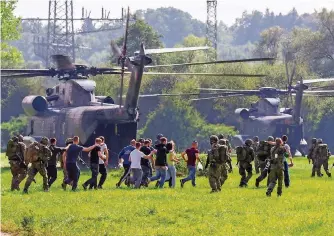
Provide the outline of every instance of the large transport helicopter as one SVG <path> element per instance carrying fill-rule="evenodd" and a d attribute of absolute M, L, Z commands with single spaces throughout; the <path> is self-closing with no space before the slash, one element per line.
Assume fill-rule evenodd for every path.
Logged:
<path fill-rule="evenodd" d="M 172 67 L 176 65 L 151 65 L 152 59 L 147 55 L 152 54 L 202 50 L 210 49 L 206 46 L 202 47 L 179 48 L 145 49 L 143 44 L 138 52 L 132 57 L 126 56 L 126 50 L 129 21 L 129 9 L 128 11 L 122 52 L 113 41 L 111 45 L 114 56 L 118 57 L 121 67 L 109 68 L 99 68 L 73 64 L 68 56 L 58 55 L 51 56 L 56 64 L 56 68 L 44 69 L 1 69 L 2 77 L 13 78 L 55 77 L 59 79 L 60 83 L 54 87 L 46 89 L 46 96 L 40 95 L 31 95 L 24 98 L 22 104 L 24 111 L 30 118 L 25 135 L 38 141 L 42 136 L 55 137 L 58 141 L 58 145 L 63 146 L 67 137 L 79 136 L 81 144 L 87 146 L 93 144 L 96 137 L 102 135 L 111 151 L 110 165 L 117 165 L 117 153 L 125 146 L 129 144 L 130 140 L 136 138 L 139 112 L 138 107 L 138 99 L 141 97 L 145 98 L 163 96 L 177 96 L 181 94 L 157 94 L 139 95 L 140 87 L 143 74 L 158 75 L 188 75 L 260 77 L 266 75 L 191 73 L 172 73 L 144 72 L 144 67 Z M 102 74 L 116 74 L 121 75 L 121 84 L 119 104 L 115 104 L 114 99 L 109 96 L 95 96 L 96 81 L 89 80 L 89 76 L 95 76 Z M 218 61 L 176 64 L 177 65 L 197 65 L 270 60 L 270 58 L 258 58 L 254 59 L 227 61 Z M 131 74 L 124 104 L 122 100 L 123 96 L 123 78 L 125 74 Z"/>
<path fill-rule="evenodd" d="M 291 148 L 291 152 L 294 156 L 297 149 L 304 157 L 307 151 L 307 143 L 304 137 L 304 121 L 301 113 L 303 96 L 322 97 L 334 97 L 334 90 L 311 90 L 308 85 L 315 83 L 334 81 L 334 78 L 326 78 L 305 80 L 301 77 L 296 85 L 292 85 L 292 81 L 295 73 L 295 63 L 291 75 L 289 75 L 288 67 L 286 62 L 286 72 L 288 80 L 288 88 L 284 90 L 271 87 L 263 87 L 256 90 L 242 90 L 226 89 L 204 88 L 200 88 L 201 91 L 215 91 L 218 95 L 204 98 L 192 99 L 196 101 L 230 97 L 247 96 L 258 96 L 260 99 L 249 108 L 239 108 L 234 111 L 239 119 L 239 125 L 238 129 L 240 134 L 232 137 L 232 145 L 236 146 L 241 145 L 248 139 L 258 135 L 261 140 L 266 140 L 268 136 L 279 137 L 283 135 L 288 135 Z M 282 96 L 295 97 L 294 107 L 290 108 L 280 107 L 281 102 L 280 97 Z M 333 89 L 330 85 L 321 89 Z"/>

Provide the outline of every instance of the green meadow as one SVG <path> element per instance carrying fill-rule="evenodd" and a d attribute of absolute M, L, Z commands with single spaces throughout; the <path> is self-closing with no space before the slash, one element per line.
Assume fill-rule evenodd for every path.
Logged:
<path fill-rule="evenodd" d="M 290 188 L 284 188 L 282 197 L 277 197 L 275 191 L 269 199 L 266 194 L 265 180 L 258 189 L 254 186 L 256 175 L 250 180 L 248 188 L 238 188 L 240 177 L 236 166 L 220 192 L 211 195 L 207 177 L 197 177 L 197 187 L 192 187 L 189 181 L 182 190 L 178 177 L 176 189 L 169 189 L 167 183 L 164 189 L 155 189 L 153 183 L 146 189 L 129 189 L 125 186 L 119 189 L 114 188 L 116 183 L 120 176 L 121 171 L 110 171 L 103 190 L 84 191 L 80 185 L 89 178 L 90 172 L 82 168 L 79 184 L 79 191 L 75 192 L 68 190 L 64 192 L 61 187 L 62 173 L 59 169 L 57 180 L 48 193 L 42 192 L 42 177 L 36 176 L 37 184 L 32 183 L 28 195 L 24 195 L 20 192 L 10 192 L 10 186 L 11 174 L 6 161 L 2 156 L 1 191 L 1 231 L 14 235 L 185 235 L 334 235 L 333 229 L 334 221 L 334 180 L 327 177 L 317 178 L 310 178 L 310 167 L 306 158 L 296 158 L 294 167 L 290 169 L 291 173 L 292 184 Z"/>

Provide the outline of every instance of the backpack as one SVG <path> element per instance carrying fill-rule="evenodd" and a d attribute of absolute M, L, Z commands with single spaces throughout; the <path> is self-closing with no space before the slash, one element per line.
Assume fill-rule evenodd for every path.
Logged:
<path fill-rule="evenodd" d="M 26 150 L 24 160 L 26 164 L 30 163 L 37 162 L 39 158 L 39 153 L 40 149 L 39 144 L 38 142 L 33 142 L 35 143 L 30 144 Z"/>
<path fill-rule="evenodd" d="M 328 150 L 327 144 L 318 144 L 318 158 L 324 160 L 328 158 L 329 151 Z"/>
<path fill-rule="evenodd" d="M 271 153 L 270 150 L 271 152 L 271 145 L 266 141 L 260 141 L 257 151 L 257 156 L 260 161 L 265 161 L 266 159 L 270 157 Z"/>
<path fill-rule="evenodd" d="M 12 139 L 11 138 L 8 142 L 7 146 L 6 155 L 7 156 L 9 160 L 14 160 L 18 158 L 16 157 L 18 152 L 19 152 L 19 146 L 18 142 L 16 142 Z"/>
<path fill-rule="evenodd" d="M 222 157 L 221 158 L 220 153 L 219 149 L 221 148 L 224 148 L 224 146 L 215 144 L 211 146 L 213 147 L 212 148 L 209 153 L 209 157 L 212 163 L 223 164 L 224 160 L 224 158 L 225 158 L 227 157 Z"/>
<path fill-rule="evenodd" d="M 245 148 L 241 146 L 239 146 L 236 148 L 237 160 L 238 161 L 246 161 L 247 159 L 247 152 Z"/>

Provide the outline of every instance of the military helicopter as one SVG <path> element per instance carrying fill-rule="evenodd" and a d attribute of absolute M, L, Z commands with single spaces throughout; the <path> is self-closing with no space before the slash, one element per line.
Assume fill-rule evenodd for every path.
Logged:
<path fill-rule="evenodd" d="M 153 54 L 203 50 L 208 50 L 208 46 L 201 47 L 179 48 L 147 49 L 141 43 L 141 48 L 131 57 L 126 56 L 129 21 L 129 9 L 126 23 L 122 51 L 112 42 L 111 47 L 114 54 L 119 60 L 120 67 L 106 68 L 89 67 L 84 65 L 73 64 L 68 56 L 60 55 L 52 56 L 57 68 L 43 69 L 1 69 L 2 77 L 17 78 L 51 77 L 58 78 L 59 84 L 51 88 L 46 88 L 46 96 L 38 95 L 31 95 L 24 98 L 22 104 L 24 111 L 30 118 L 26 134 L 38 140 L 43 136 L 54 137 L 58 140 L 58 145 L 63 146 L 67 137 L 79 136 L 82 145 L 92 145 L 97 136 L 104 136 L 106 144 L 113 150 L 110 165 L 116 165 L 117 159 L 113 157 L 122 148 L 129 144 L 130 140 L 136 138 L 137 124 L 139 115 L 138 102 L 139 97 L 178 96 L 178 94 L 157 94 L 139 95 L 140 88 L 143 74 L 156 75 L 164 75 L 168 74 L 184 76 L 193 75 L 220 76 L 243 76 L 256 77 L 265 75 L 193 73 L 174 73 L 144 72 L 144 68 L 151 64 L 153 60 L 148 56 Z M 121 76 L 121 84 L 119 104 L 115 104 L 114 99 L 109 96 L 95 96 L 96 83 L 88 78 L 102 74 L 116 74 Z M 227 63 L 247 61 L 256 61 L 271 60 L 267 58 L 226 61 L 218 61 L 178 64 L 179 65 L 195 65 Z M 130 74 L 128 90 L 123 104 L 123 82 L 125 74 Z M 151 65 L 150 68 L 167 67 L 176 65 Z"/>
<path fill-rule="evenodd" d="M 202 91 L 215 91 L 217 95 L 205 98 L 191 99 L 197 101 L 230 97 L 247 96 L 258 96 L 260 99 L 249 108 L 239 108 L 235 110 L 235 114 L 239 117 L 239 129 L 240 134 L 232 137 L 232 145 L 237 146 L 242 145 L 246 139 L 252 138 L 255 136 L 259 136 L 260 140 L 266 140 L 269 135 L 276 137 L 280 137 L 283 135 L 288 135 L 291 148 L 291 152 L 294 156 L 297 149 L 304 157 L 307 150 L 307 143 L 304 138 L 304 132 L 303 128 L 304 122 L 301 113 L 303 96 L 324 97 L 334 97 L 334 90 L 317 90 L 308 91 L 310 85 L 314 83 L 334 81 L 334 78 L 326 78 L 305 80 L 301 77 L 296 85 L 292 85 L 292 81 L 295 73 L 296 64 L 295 63 L 291 74 L 290 76 L 287 65 L 286 63 L 286 72 L 288 80 L 288 84 L 287 89 L 279 89 L 271 87 L 263 87 L 256 90 L 243 90 L 225 89 L 203 88 L 198 89 Z M 295 96 L 294 108 L 280 108 L 280 96 Z M 333 89 L 330 87 L 321 87 L 324 89 Z"/>

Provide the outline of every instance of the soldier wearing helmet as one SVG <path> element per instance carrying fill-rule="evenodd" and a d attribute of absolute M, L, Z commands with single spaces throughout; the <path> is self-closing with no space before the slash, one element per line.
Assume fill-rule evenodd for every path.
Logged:
<path fill-rule="evenodd" d="M 307 157 L 310 165 L 311 161 L 312 161 L 312 170 L 311 177 L 315 177 L 316 167 L 316 158 L 315 151 L 317 144 L 317 140 L 316 138 L 312 138 L 311 142 L 311 146 L 308 152 L 308 153 Z"/>
<path fill-rule="evenodd" d="M 18 190 L 20 190 L 19 185 L 24 179 L 26 177 L 27 173 L 27 167 L 24 162 L 24 155 L 26 148 L 25 144 L 24 143 L 20 141 L 19 137 L 14 136 L 14 137 L 9 140 L 7 145 L 6 154 L 8 158 L 12 175 L 11 191 Z"/>
<path fill-rule="evenodd" d="M 328 148 L 327 144 L 324 143 L 322 139 L 318 139 L 317 141 L 317 145 L 315 149 L 315 163 L 316 167 L 315 167 L 317 174 L 318 177 L 322 177 L 323 175 L 321 172 L 321 167 L 323 167 L 328 177 L 331 177 L 331 174 L 328 167 L 329 163 L 328 165 L 329 158 L 331 154 Z"/>
<path fill-rule="evenodd" d="M 259 162 L 260 173 L 261 173 L 259 177 L 256 180 L 255 186 L 258 187 L 259 187 L 260 182 L 264 180 L 268 175 L 270 168 L 270 161 L 269 161 L 271 153 L 270 152 L 273 146 L 275 146 L 274 138 L 272 136 L 268 136 L 267 141 L 261 141 L 259 142 L 259 146 L 257 152 L 257 158 Z M 267 186 L 269 183 L 270 182 L 267 182 Z"/>
<path fill-rule="evenodd" d="M 259 163 L 260 165 L 258 158 L 257 159 L 257 154 L 259 146 L 259 138 L 258 136 L 254 136 L 253 138 L 253 142 L 252 147 L 255 153 L 254 165 L 256 173 L 257 174 L 261 173 L 260 172 L 260 170 Z"/>
<path fill-rule="evenodd" d="M 228 171 L 229 173 L 233 172 L 232 161 L 231 156 L 232 148 L 230 143 L 228 139 L 227 140 L 223 134 L 220 134 L 218 135 L 217 136 L 219 140 L 218 143 L 221 145 L 226 145 L 228 149 L 228 159 L 227 163 L 229 168 L 228 167 Z M 222 177 L 223 179 L 223 176 Z"/>
<path fill-rule="evenodd" d="M 239 187 L 247 187 L 248 182 L 252 176 L 252 166 L 251 162 L 255 159 L 255 155 L 254 151 L 252 147 L 253 142 L 251 139 L 247 139 L 245 142 L 244 146 L 240 147 L 237 147 L 236 151 L 237 155 L 237 159 L 239 166 L 239 173 L 241 176 Z M 247 176 L 246 174 L 247 171 Z"/>
<path fill-rule="evenodd" d="M 30 167 L 28 171 L 28 177 L 24 188 L 23 193 L 28 193 L 28 189 L 37 173 L 40 173 L 43 178 L 43 188 L 46 193 L 49 189 L 47 176 L 47 172 L 46 168 L 48 161 L 52 155 L 51 151 L 48 146 L 49 142 L 49 140 L 47 137 L 43 137 L 38 145 L 38 150 L 37 159 L 33 161 L 32 162 Z"/>
<path fill-rule="evenodd" d="M 221 187 L 224 183 L 228 177 L 227 172 L 226 163 L 228 160 L 228 148 L 226 145 L 222 145 L 218 143 L 220 141 L 218 137 L 215 135 L 211 135 L 210 138 L 211 149 L 209 151 L 208 149 L 207 161 L 205 166 L 205 170 L 209 165 L 209 183 L 212 190 L 211 193 L 221 191 Z"/>
<path fill-rule="evenodd" d="M 266 194 L 269 198 L 270 197 L 272 192 L 276 185 L 276 181 L 278 181 L 277 193 L 278 197 L 282 195 L 282 191 L 284 172 L 284 161 L 285 157 L 284 156 L 286 152 L 282 139 L 278 138 L 275 141 L 275 146 L 271 149 L 270 164 L 271 162 L 270 168 L 269 179 L 269 183 L 268 188 Z"/>

